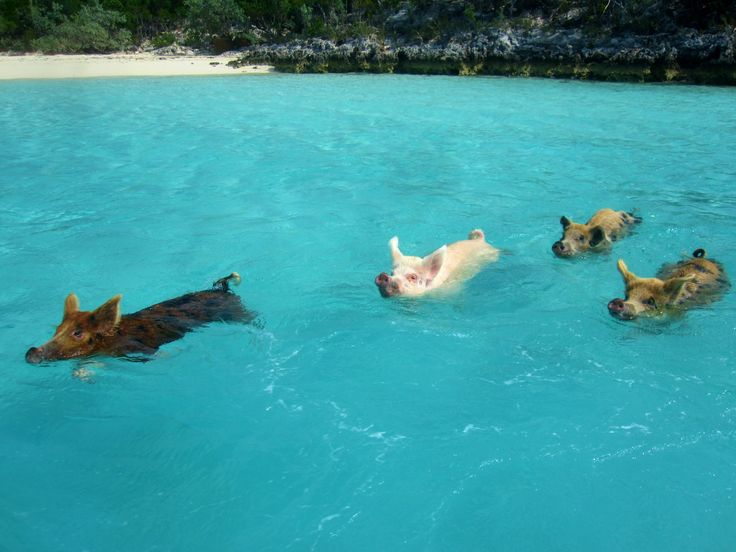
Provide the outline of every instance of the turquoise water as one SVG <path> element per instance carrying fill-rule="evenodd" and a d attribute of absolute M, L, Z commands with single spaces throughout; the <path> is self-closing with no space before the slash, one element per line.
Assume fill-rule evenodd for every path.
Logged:
<path fill-rule="evenodd" d="M 626 323 L 610 318 L 605 305 L 624 291 L 614 263 L 621 256 L 642 277 L 700 246 L 736 274 L 735 226 L 736 202 L 736 89 L 481 78 L 271 75 L 259 77 L 4 82 L 0 86 L 0 313 L 0 550 L 730 550 L 736 540 L 736 294 L 670 322 Z M 259 326 L 212 325 L 164 347 L 151 363 L 104 359 L 33 366 L 24 362 L 26 348 L 46 342 L 59 322 L 65 295 L 74 290 L 87 310 L 122 292 L 124 313 L 203 287 L 233 269 L 244 275 L 238 293 L 259 315 Z M 390 268 L 387 241 L 396 233 L 406 253 L 425 254 L 479 226 L 504 255 L 450 296 L 410 301 L 382 300 L 372 282 L 376 274 Z M 549 246 L 560 237 L 560 215 L 581 221 L 601 207 L 636 210 L 645 222 L 609 254 L 571 261 L 554 258 Z"/>

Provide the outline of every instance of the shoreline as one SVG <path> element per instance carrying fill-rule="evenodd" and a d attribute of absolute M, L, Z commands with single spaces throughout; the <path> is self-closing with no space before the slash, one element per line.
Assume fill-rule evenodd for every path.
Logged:
<path fill-rule="evenodd" d="M 444 59 L 402 60 L 394 63 L 378 62 L 367 62 L 363 60 L 346 60 L 337 58 L 319 61 L 272 61 L 275 71 L 282 73 L 310 74 L 346 73 L 390 74 L 453 76 L 493 76 L 527 78 L 539 78 L 607 82 L 634 83 L 666 83 L 690 85 L 727 86 L 736 86 L 736 66 L 716 67 L 711 66 L 689 67 L 641 63 L 608 63 L 536 60 L 511 61 L 500 58 L 491 58 L 483 60 L 449 60 Z"/>
<path fill-rule="evenodd" d="M 448 38 L 419 43 L 402 39 L 366 37 L 341 41 L 321 39 L 295 40 L 284 43 L 251 46 L 240 51 L 238 64 L 267 63 L 282 72 L 307 73 L 337 73 L 348 72 L 458 75 L 489 75 L 554 78 L 622 82 L 667 82 L 735 86 L 736 82 L 736 29 L 711 33 L 683 30 L 669 34 L 612 36 L 608 35 L 587 35 L 578 30 L 515 29 L 511 28 L 458 33 Z"/>
<path fill-rule="evenodd" d="M 474 33 L 459 33 L 443 40 L 415 43 L 402 40 L 365 37 L 336 42 L 324 39 L 299 39 L 286 42 L 256 45 L 218 55 L 202 55 L 181 51 L 71 55 L 17 54 L 0 51 L 0 80 L 239 75 L 277 72 L 290 73 L 384 73 L 463 76 L 488 75 L 624 82 L 662 82 L 736 86 L 736 29 L 715 33 L 699 33 L 691 30 L 668 34 L 618 37 L 608 36 L 587 36 L 578 30 L 550 32 L 539 29 L 493 29 Z"/>
<path fill-rule="evenodd" d="M 230 63 L 239 57 L 231 54 L 215 56 L 194 55 L 184 56 L 159 55 L 148 53 L 127 54 L 123 53 L 117 54 L 54 55 L 32 54 L 10 55 L 3 52 L 0 56 L 0 81 L 15 80 L 97 78 L 132 77 L 206 76 L 225 75 L 262 74 L 273 72 L 273 66 L 261 63 L 252 63 L 236 66 Z"/>

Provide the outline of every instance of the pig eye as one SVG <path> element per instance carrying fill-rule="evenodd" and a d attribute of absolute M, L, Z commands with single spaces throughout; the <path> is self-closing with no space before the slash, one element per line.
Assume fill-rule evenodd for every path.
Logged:
<path fill-rule="evenodd" d="M 578 239 L 580 242 L 584 242 L 585 239 L 584 236 L 583 237 L 582 235 L 578 237 Z"/>
<path fill-rule="evenodd" d="M 645 304 L 653 308 L 656 308 L 656 302 L 654 298 L 652 297 L 649 298 L 649 299 L 645 301 Z"/>
<path fill-rule="evenodd" d="M 83 333 L 81 329 L 77 328 L 72 332 L 72 336 L 77 339 L 81 339 Z"/>
<path fill-rule="evenodd" d="M 408 280 L 412 282 L 416 282 L 417 280 L 417 275 L 415 274 L 409 274 L 407 277 Z"/>

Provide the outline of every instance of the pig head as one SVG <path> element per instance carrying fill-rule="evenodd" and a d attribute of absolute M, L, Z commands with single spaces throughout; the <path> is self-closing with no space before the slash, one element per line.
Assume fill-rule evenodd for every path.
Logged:
<path fill-rule="evenodd" d="M 423 258 L 403 255 L 400 250 L 398 237 L 394 237 L 389 241 L 389 245 L 392 261 L 392 275 L 383 272 L 376 277 L 375 282 L 382 297 L 388 297 L 400 295 L 407 296 L 415 296 L 420 295 L 440 285 L 444 279 L 440 277 L 447 255 L 447 246 L 444 245 L 431 254 Z"/>

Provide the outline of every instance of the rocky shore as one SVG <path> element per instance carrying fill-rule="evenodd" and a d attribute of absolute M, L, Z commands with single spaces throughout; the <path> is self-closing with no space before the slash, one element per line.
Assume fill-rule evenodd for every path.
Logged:
<path fill-rule="evenodd" d="M 417 43 L 394 39 L 361 38 L 340 42 L 321 39 L 297 40 L 285 43 L 251 46 L 240 51 L 235 64 L 269 64 L 284 72 L 365 72 L 464 75 L 507 75 L 640 82 L 672 81 L 676 82 L 736 85 L 736 29 L 707 33 L 685 30 L 670 34 L 611 36 L 591 36 L 578 29 L 546 30 L 542 28 L 527 29 L 496 29 L 479 32 L 458 33 L 448 39 Z"/>

